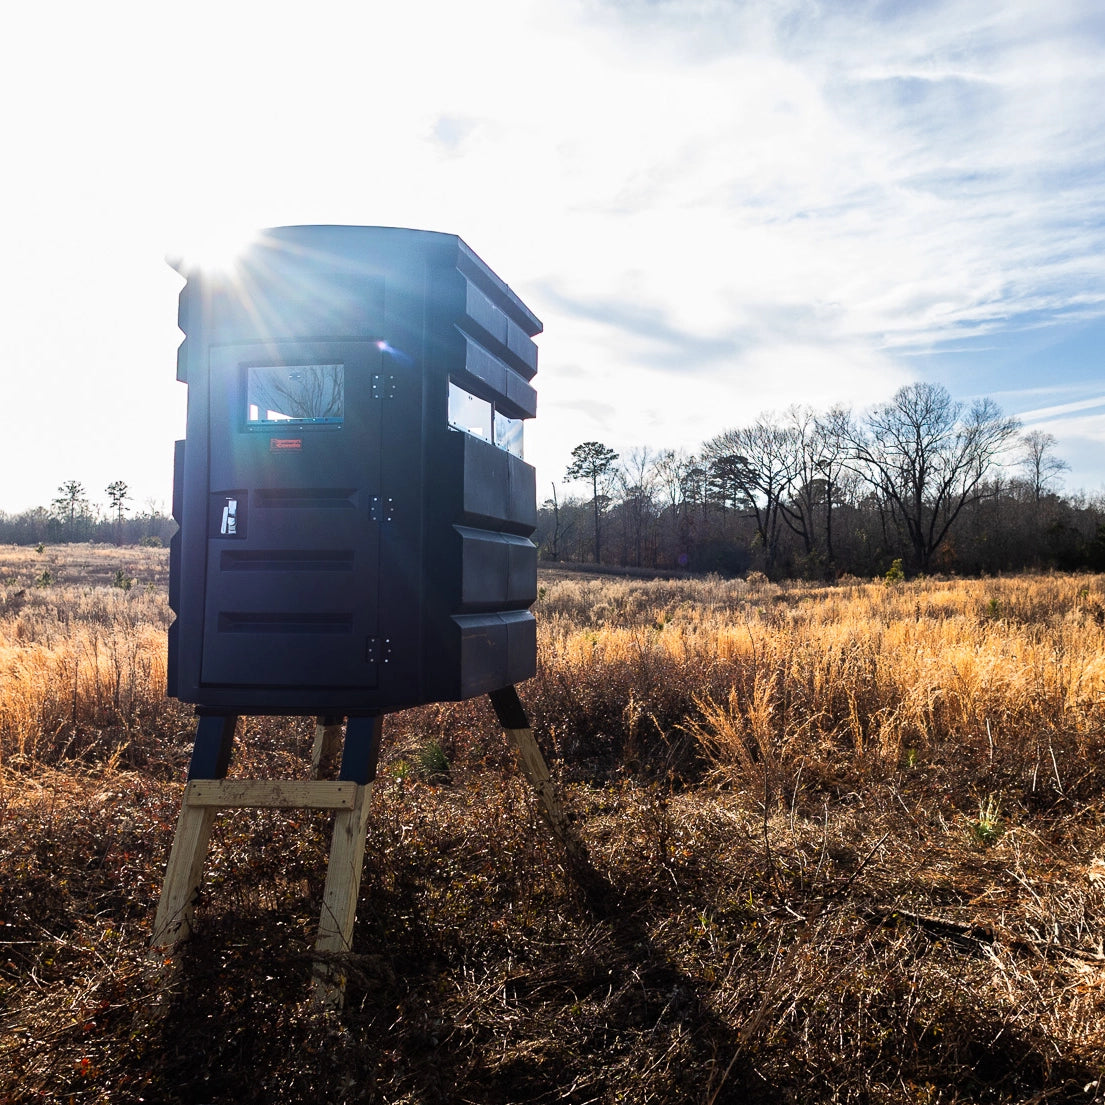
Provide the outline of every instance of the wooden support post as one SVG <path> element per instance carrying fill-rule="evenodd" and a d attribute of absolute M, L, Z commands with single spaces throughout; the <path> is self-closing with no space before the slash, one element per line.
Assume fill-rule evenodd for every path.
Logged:
<path fill-rule="evenodd" d="M 341 778 L 334 780 L 289 781 L 225 779 L 235 719 L 212 715 L 201 718 L 192 764 L 154 924 L 151 946 L 157 956 L 168 957 L 192 932 L 194 912 L 214 818 L 220 810 L 244 808 L 322 809 L 335 811 L 331 848 L 319 925 L 313 984 L 314 999 L 328 1008 L 339 1008 L 343 1002 L 347 974 L 340 958 L 350 951 L 364 860 L 369 804 L 382 730 L 381 716 L 350 718 L 341 765 Z M 342 719 L 320 718 L 317 726 L 313 770 L 334 760 L 340 747 Z"/>
<path fill-rule="evenodd" d="M 311 777 L 315 779 L 324 778 L 333 778 L 337 772 L 337 767 L 342 747 L 343 725 L 343 717 L 317 717 L 313 748 Z"/>
<path fill-rule="evenodd" d="M 203 716 L 153 929 L 152 948 L 170 952 L 192 932 L 194 908 L 216 811 L 231 808 L 307 808 L 335 810 L 331 848 L 319 924 L 312 987 L 315 1001 L 327 1008 L 340 1008 L 344 1000 L 348 962 L 363 869 L 370 798 L 382 733 L 382 716 L 350 717 L 346 730 L 339 779 L 302 781 L 226 780 L 236 717 Z M 514 686 L 508 686 L 489 695 L 500 723 L 516 745 L 520 768 L 537 795 L 543 815 L 566 852 L 568 871 L 595 906 L 609 900 L 610 887 L 591 863 L 585 844 L 576 836 Z M 328 757 L 332 759 L 341 729 L 340 719 L 318 718 L 312 768 L 316 776 Z"/>
<path fill-rule="evenodd" d="M 153 928 L 151 948 L 171 950 L 191 934 L 194 914 L 195 901 L 201 881 L 203 864 L 207 853 L 211 829 L 216 811 L 214 807 L 191 805 L 185 792 Z"/>
<path fill-rule="evenodd" d="M 344 782 L 356 784 L 356 799 L 353 807 L 335 815 L 331 849 L 319 925 L 314 984 L 314 1000 L 325 1007 L 338 1008 L 343 1004 L 347 976 L 339 957 L 351 950 L 354 921 L 363 868 L 370 794 L 375 777 L 382 732 L 382 716 L 350 717 L 348 721 L 339 778 Z"/>
<path fill-rule="evenodd" d="M 353 807 L 335 814 L 331 848 L 319 924 L 313 986 L 315 1002 L 325 1007 L 341 1008 L 348 974 L 343 968 L 340 957 L 351 950 L 356 908 L 360 890 L 367 833 L 367 824 L 372 784 L 356 785 Z"/>
<path fill-rule="evenodd" d="M 522 772 L 536 793 L 546 820 L 565 850 L 570 874 L 588 895 L 594 905 L 598 905 L 609 893 L 609 884 L 594 868 L 585 844 L 577 836 L 557 791 L 547 764 L 537 742 L 515 687 L 511 686 L 490 693 L 491 702 L 502 727 L 515 743 Z"/>
<path fill-rule="evenodd" d="M 180 813 L 153 928 L 151 948 L 170 951 L 188 938 L 192 931 L 195 902 L 202 880 L 202 870 L 208 849 L 212 825 L 218 810 L 237 808 L 308 808 L 347 811 L 355 808 L 356 784 L 335 782 L 290 782 L 224 779 L 220 780 L 192 780 L 185 788 Z"/>
<path fill-rule="evenodd" d="M 214 809 L 190 804 L 186 790 L 168 863 L 154 924 L 151 946 L 155 948 L 172 948 L 191 934 L 196 898 L 198 894 L 214 816 Z M 224 779 L 229 767 L 237 716 L 208 714 L 199 717 L 188 779 Z"/>

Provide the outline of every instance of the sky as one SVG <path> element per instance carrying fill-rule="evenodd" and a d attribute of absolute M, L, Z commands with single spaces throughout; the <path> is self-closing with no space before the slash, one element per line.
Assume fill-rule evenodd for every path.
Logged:
<path fill-rule="evenodd" d="M 173 441 L 183 435 L 186 387 L 175 380 L 177 275 L 163 259 L 238 240 L 252 228 L 310 222 L 402 226 L 459 234 L 541 317 L 538 418 L 526 426 L 526 458 L 537 467 L 538 497 L 585 491 L 563 480 L 573 446 L 596 439 L 626 455 L 636 448 L 695 450 L 713 436 L 794 404 L 871 406 L 918 379 L 942 383 L 960 401 L 988 395 L 1026 427 L 1055 435 L 1066 491 L 1105 494 L 1105 9 L 1098 0 L 391 0 L 121 2 L 10 5 L 0 19 L 0 310 L 4 355 L 0 376 L 0 510 L 48 505 L 63 480 L 78 479 L 97 503 L 114 479 L 130 485 L 133 509 L 169 508 Z"/>

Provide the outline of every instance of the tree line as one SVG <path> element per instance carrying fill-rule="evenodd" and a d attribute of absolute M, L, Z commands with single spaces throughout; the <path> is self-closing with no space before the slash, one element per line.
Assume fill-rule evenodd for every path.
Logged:
<path fill-rule="evenodd" d="M 942 385 L 920 382 L 901 388 L 891 399 L 860 414 L 840 405 L 821 412 L 795 405 L 779 415 L 767 413 L 707 440 L 696 453 L 639 446 L 623 457 L 600 441 L 583 442 L 574 449 L 563 479 L 585 488 L 582 495 L 564 497 L 553 481 L 550 497 L 539 506 L 536 540 L 542 559 L 664 571 L 679 570 L 736 574 L 758 569 L 771 577 L 830 578 L 848 574 L 867 577 L 893 570 L 896 562 L 914 572 L 996 573 L 1031 568 L 1105 570 L 1105 497 L 1062 493 L 1060 480 L 1069 467 L 1055 452 L 1056 438 L 1039 430 L 1027 432 L 988 398 L 966 404 L 954 400 Z M 50 505 L 11 515 L 0 510 L 0 543 L 26 544 L 80 541 L 167 544 L 176 523 L 153 504 L 134 512 L 127 484 L 119 479 L 105 487 L 106 504 L 93 504 L 80 481 L 64 481 Z"/>
<path fill-rule="evenodd" d="M 14 514 L 0 511 L 0 544 L 37 544 L 75 542 L 100 542 L 127 545 L 136 544 L 167 545 L 177 524 L 154 503 L 149 503 L 144 510 L 134 511 L 130 505 L 132 498 L 127 484 L 121 480 L 112 481 L 105 489 L 107 503 L 92 503 L 82 482 L 68 479 L 58 487 L 56 496 L 47 507 L 40 506 Z"/>
<path fill-rule="evenodd" d="M 766 414 L 708 440 L 697 453 L 639 447 L 623 457 L 600 441 L 583 442 L 574 449 L 564 479 L 585 487 L 583 496 L 563 498 L 556 488 L 539 509 L 537 539 L 542 559 L 661 570 L 717 571 L 727 575 L 756 569 L 772 577 L 830 578 L 846 574 L 868 576 L 894 570 L 974 574 L 1046 567 L 1105 570 L 1105 500 L 1061 493 L 1061 475 L 1070 468 L 1055 452 L 1056 438 L 1038 430 L 1027 432 L 987 397 L 968 404 L 956 401 L 942 385 L 919 382 L 901 388 L 891 399 L 860 413 L 839 405 L 822 412 L 796 405 L 779 415 Z"/>

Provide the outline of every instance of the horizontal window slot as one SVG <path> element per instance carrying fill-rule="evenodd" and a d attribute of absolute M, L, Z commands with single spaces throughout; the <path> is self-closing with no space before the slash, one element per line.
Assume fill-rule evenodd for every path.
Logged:
<path fill-rule="evenodd" d="M 356 489 L 336 488 L 291 488 L 287 489 L 259 489 L 252 492 L 251 503 L 258 508 L 281 508 L 350 509 L 354 508 L 353 497 L 356 493 Z"/>
<path fill-rule="evenodd" d="M 353 617 L 351 613 L 252 612 L 221 612 L 218 617 L 218 632 L 223 633 L 315 634 L 341 634 L 353 632 Z"/>
<path fill-rule="evenodd" d="M 354 566 L 354 552 L 349 550 L 222 550 L 220 558 L 220 571 L 352 571 Z"/>

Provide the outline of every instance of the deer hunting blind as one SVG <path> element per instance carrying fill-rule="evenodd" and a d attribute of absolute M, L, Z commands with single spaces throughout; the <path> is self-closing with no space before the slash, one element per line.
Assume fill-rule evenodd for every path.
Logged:
<path fill-rule="evenodd" d="M 180 295 L 178 377 L 188 385 L 187 439 L 177 445 L 173 515 L 181 528 L 171 550 L 170 692 L 203 708 L 242 713 L 356 714 L 469 697 L 514 684 L 535 671 L 536 550 L 529 538 L 536 525 L 535 472 L 521 457 L 522 423 L 535 415 L 538 320 L 506 285 L 455 235 L 375 227 L 301 226 L 267 230 L 241 254 L 231 272 L 215 273 L 176 266 L 188 281 Z"/>
<path fill-rule="evenodd" d="M 368 803 L 385 712 L 488 693 L 501 724 L 517 743 L 522 767 L 577 869 L 586 855 L 573 838 L 514 686 L 535 673 L 536 523 L 535 473 L 521 456 L 523 422 L 535 415 L 538 318 L 456 235 L 377 227 L 293 226 L 262 231 L 225 271 L 172 262 L 187 281 L 180 294 L 178 376 L 188 387 L 186 438 L 176 444 L 173 515 L 180 526 L 170 550 L 169 694 L 195 705 L 199 720 L 181 813 L 154 926 L 153 946 L 171 947 L 188 934 L 215 810 L 242 807 L 303 807 L 335 810 L 335 825 L 318 941 L 324 995 L 341 997 L 345 978 L 333 985 L 333 954 L 349 951 L 364 850 Z M 227 780 L 236 720 L 251 713 L 318 717 L 312 781 Z M 334 751 L 345 728 L 339 777 L 321 780 L 324 748 Z"/>

